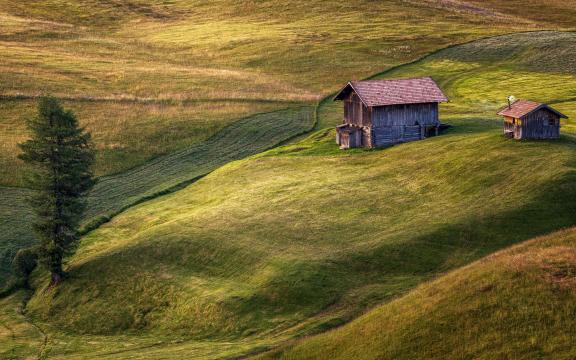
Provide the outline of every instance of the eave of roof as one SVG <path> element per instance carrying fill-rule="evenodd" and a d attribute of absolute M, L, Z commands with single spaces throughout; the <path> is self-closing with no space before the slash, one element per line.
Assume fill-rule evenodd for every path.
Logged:
<path fill-rule="evenodd" d="M 339 91 L 333 99 L 333 101 L 342 100 L 343 96 L 348 88 L 354 91 L 366 107 L 372 107 L 406 104 L 433 103 L 447 102 L 448 98 L 444 94 L 433 79 L 429 77 L 422 77 L 420 78 L 381 80 L 350 81 Z M 366 96 L 370 96 L 369 100 Z"/>
<path fill-rule="evenodd" d="M 507 116 L 516 118 L 520 118 L 539 110 L 546 109 L 556 114 L 561 118 L 567 119 L 568 117 L 562 113 L 547 104 L 543 103 L 539 103 L 526 100 L 518 100 L 509 106 L 508 105 L 500 109 L 497 114 L 501 116 Z"/>

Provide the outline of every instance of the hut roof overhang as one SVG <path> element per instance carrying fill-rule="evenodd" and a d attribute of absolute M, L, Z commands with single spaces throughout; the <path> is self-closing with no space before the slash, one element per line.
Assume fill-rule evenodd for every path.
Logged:
<path fill-rule="evenodd" d="M 499 110 L 498 115 L 510 117 L 515 118 L 520 118 L 525 116 L 535 111 L 542 109 L 546 109 L 558 115 L 559 117 L 568 119 L 568 117 L 546 104 L 531 101 L 527 100 L 517 100 L 509 106 L 505 106 Z"/>
<path fill-rule="evenodd" d="M 448 98 L 444 94 L 433 79 L 428 77 L 390 80 L 377 80 L 351 81 L 343 88 L 338 93 L 333 99 L 334 101 L 343 100 L 352 90 L 356 93 L 360 99 L 367 107 L 371 107 L 406 104 L 433 103 L 447 102 Z"/>

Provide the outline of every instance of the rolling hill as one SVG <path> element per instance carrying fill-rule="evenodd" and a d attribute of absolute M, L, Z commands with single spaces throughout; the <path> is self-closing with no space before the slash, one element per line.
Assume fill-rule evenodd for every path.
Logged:
<path fill-rule="evenodd" d="M 222 167 L 187 188 L 130 209 L 85 237 L 79 250 L 69 263 L 71 279 L 54 291 L 44 291 L 45 281 L 41 276 L 34 281 L 38 292 L 28 303 L 27 314 L 48 336 L 49 356 L 68 358 L 178 357 L 188 354 L 211 358 L 244 354 L 269 348 L 292 338 L 323 331 L 351 320 L 369 308 L 403 294 L 426 281 L 510 245 L 574 224 L 574 205 L 561 199 L 571 198 L 576 190 L 573 174 L 576 143 L 569 135 L 558 141 L 518 142 L 502 139 L 499 121 L 490 120 L 493 115 L 473 99 L 461 106 L 455 102 L 444 109 L 455 128 L 443 136 L 376 151 L 339 151 L 333 141 L 333 130 L 323 130 L 304 141 L 274 149 L 263 154 Z M 457 52 L 458 47 L 446 51 Z"/>
<path fill-rule="evenodd" d="M 443 49 L 410 64 L 379 73 L 376 77 L 433 75 L 453 101 L 441 108 L 443 119 L 456 126 L 440 137 L 380 150 L 341 152 L 334 143 L 332 126 L 339 121 L 340 106 L 322 100 L 313 136 L 257 154 L 311 128 L 313 121 L 311 103 L 352 77 L 362 77 L 421 56 L 444 46 L 482 36 L 529 29 L 574 27 L 570 2 L 554 0 L 545 23 L 527 7 L 526 11 L 496 2 L 353 1 L 343 5 L 312 1 L 307 6 L 280 1 L 250 2 L 242 8 L 227 0 L 204 4 L 182 1 L 60 2 L 59 11 L 53 11 L 56 1 L 46 0 L 23 7 L 12 1 L 0 1 L 0 45 L 8 60 L 0 65 L 7 118 L 6 138 L 24 137 L 20 116 L 40 91 L 50 91 L 66 99 L 67 105 L 86 115 L 92 112 L 125 124 L 125 142 L 99 160 L 100 186 L 92 193 L 89 219 L 97 225 L 122 212 L 86 235 L 67 265 L 71 278 L 56 289 L 46 289 L 46 279 L 38 272 L 32 280 L 36 291 L 29 300 L 23 292 L 0 300 L 0 356 L 75 359 L 220 358 L 252 355 L 347 323 L 374 307 L 382 306 L 337 331 L 303 342 L 269 355 L 289 358 L 314 357 L 317 343 L 329 351 L 356 351 L 354 332 L 378 329 L 369 319 L 398 315 L 393 311 L 422 301 L 421 293 L 437 297 L 431 305 L 460 301 L 471 308 L 482 305 L 465 296 L 479 290 L 470 285 L 467 293 L 437 295 L 434 288 L 452 289 L 450 284 L 487 273 L 506 263 L 508 254 L 495 256 L 492 269 L 476 264 L 457 271 L 453 270 L 514 244 L 576 224 L 576 205 L 566 200 L 576 196 L 574 173 L 576 146 L 571 123 L 563 124 L 564 136 L 559 141 L 517 142 L 504 140 L 494 112 L 508 94 L 548 101 L 571 117 L 575 117 L 575 33 L 542 31 L 493 37 Z M 26 230 L 30 215 L 22 202 L 27 188 L 2 187 L 0 232 L 6 255 L 33 240 Z M 15 186 L 25 172 L 13 158 L 15 140 L 10 140 L 0 160 L 14 171 L 1 184 Z M 556 291 L 530 277 L 548 269 L 531 268 L 521 275 L 527 291 Z M 104 121 L 96 138 L 113 142 L 119 123 Z M 434 332 L 442 315 L 458 317 L 441 306 L 422 331 Z M 389 335 L 400 352 L 412 339 L 401 332 Z M 400 331 L 408 331 L 421 312 L 397 321 Z M 570 247 L 571 232 L 555 234 L 563 246 Z M 536 253 L 569 262 L 555 249 Z M 570 293 L 556 301 L 572 312 Z M 507 273 L 491 273 L 495 280 L 508 285 Z M 511 294 L 494 292 L 493 298 L 514 302 Z M 93 116 L 87 126 L 97 128 L 100 117 Z M 143 122 L 150 122 L 150 131 L 138 131 Z M 150 153 L 139 150 L 150 144 Z"/>
<path fill-rule="evenodd" d="M 71 280 L 53 291 L 44 291 L 44 278 L 36 279 L 37 292 L 27 305 L 28 314 L 49 336 L 50 354 L 55 357 L 147 358 L 155 354 L 141 348 L 162 342 L 153 349 L 166 358 L 198 353 L 212 343 L 215 358 L 246 353 L 298 336 L 321 331 L 350 320 L 370 307 L 400 295 L 424 281 L 507 246 L 573 224 L 574 205 L 561 199 L 570 198 L 576 191 L 573 175 L 576 143 L 566 138 L 558 142 L 512 142 L 502 139 L 498 129 L 485 122 L 483 131 L 462 121 L 455 132 L 433 139 L 373 152 L 342 153 L 334 147 L 331 134 L 294 147 L 281 148 L 263 156 L 227 165 L 185 189 L 131 209 L 85 237 L 77 255 L 69 262 Z M 110 350 L 119 348 L 118 342 L 126 343 L 121 353 L 109 354 Z M 407 161 L 406 152 L 419 155 Z"/>
<path fill-rule="evenodd" d="M 51 94 L 64 100 L 65 106 L 76 111 L 82 125 L 91 131 L 98 150 L 95 171 L 107 184 L 123 183 L 118 189 L 102 186 L 90 204 L 97 209 L 85 221 L 95 226 L 124 208 L 179 185 L 187 183 L 222 164 L 217 150 L 197 159 L 199 170 L 182 177 L 182 171 L 196 166 L 196 162 L 181 167 L 176 161 L 185 161 L 199 149 L 213 146 L 215 139 L 223 139 L 230 129 L 244 129 L 248 118 L 262 123 L 260 114 L 270 114 L 269 123 L 288 113 L 290 126 L 266 125 L 270 140 L 254 147 L 254 152 L 271 147 L 312 126 L 314 117 L 300 110 L 309 106 L 350 78 L 365 77 L 382 70 L 417 59 L 430 52 L 449 45 L 490 35 L 537 29 L 572 29 L 576 22 L 568 16 L 572 11 L 569 3 L 554 1 L 554 11 L 544 20 L 497 3 L 464 5 L 456 1 L 437 2 L 395 1 L 379 2 L 356 0 L 342 4 L 331 4 L 318 0 L 301 3 L 283 0 L 273 0 L 245 3 L 223 0 L 209 2 L 140 0 L 120 1 L 76 1 L 46 0 L 24 3 L 12 0 L 0 0 L 0 141 L 0 191 L 6 195 L 0 205 L 0 286 L 6 279 L 9 263 L 16 250 L 34 242 L 23 201 L 28 190 L 21 190 L 28 170 L 17 158 L 17 143 L 26 139 L 25 119 L 33 115 L 36 96 Z M 155 174 L 145 187 L 126 189 L 133 174 L 161 168 L 174 175 Z M 225 145 L 226 161 L 249 155 L 241 143 Z M 303 115 L 295 120 L 293 113 Z"/>
<path fill-rule="evenodd" d="M 16 250 L 35 241 L 28 227 L 28 214 L 22 201 L 28 191 L 15 188 L 23 186 L 27 170 L 17 158 L 16 144 L 27 138 L 24 119 L 34 115 L 34 98 L 48 93 L 60 98 L 78 114 L 82 125 L 92 132 L 98 151 L 95 172 L 109 185 L 123 184 L 117 190 L 103 185 L 91 203 L 94 210 L 85 223 L 96 225 L 131 205 L 193 180 L 227 161 L 240 158 L 288 139 L 312 125 L 314 117 L 301 111 L 349 79 L 366 77 L 377 71 L 415 60 L 430 52 L 449 45 L 490 35 L 537 29 L 572 29 L 575 25 L 570 2 L 557 0 L 545 2 L 552 11 L 543 19 L 533 12 L 541 1 L 530 2 L 530 6 L 516 7 L 499 3 L 390 1 L 375 3 L 371 1 L 357 0 L 343 4 L 329 4 L 320 0 L 298 3 L 282 0 L 272 0 L 239 4 L 230 0 L 212 2 L 139 0 L 123 1 L 77 1 L 47 0 L 24 3 L 11 0 L 0 0 L 0 132 L 0 190 L 5 196 L 0 204 L 0 286 L 6 279 L 9 263 Z M 225 145 L 225 161 L 220 160 L 220 151 L 204 152 L 198 159 L 198 170 L 182 177 L 182 172 L 196 166 L 196 159 L 190 164 L 187 159 L 199 149 L 209 148 L 233 129 L 246 129 L 247 118 L 262 123 L 261 114 L 270 114 L 270 123 L 285 115 L 287 110 L 289 127 L 266 124 L 270 138 L 246 153 L 243 142 Z M 154 169 L 166 170 L 171 175 L 155 174 L 141 190 L 132 181 L 130 176 Z M 303 114 L 297 120 L 292 114 Z M 181 160 L 189 165 L 179 166 Z"/>
<path fill-rule="evenodd" d="M 576 231 L 572 228 L 530 241 L 494 254 L 415 289 L 404 296 L 371 311 L 339 329 L 304 340 L 281 351 L 265 354 L 257 359 L 487 359 L 573 359 L 576 355 L 574 342 L 576 303 Z"/>
<path fill-rule="evenodd" d="M 293 136 L 308 131 L 313 123 L 314 116 L 312 107 L 303 106 L 298 108 L 294 107 L 269 113 L 257 114 L 237 121 L 223 129 L 207 140 L 183 150 L 166 155 L 120 174 L 101 177 L 88 198 L 88 208 L 84 228 L 88 230 L 97 226 L 127 208 L 151 198 L 174 191 L 187 185 L 227 162 L 235 160 L 261 152 Z M 10 264 L 13 257 L 20 248 L 34 244 L 35 238 L 30 226 L 33 216 L 27 202 L 32 191 L 24 188 L 9 188 L 0 186 L 0 192 L 4 201 L 0 205 L 0 286 L 9 276 Z"/>
<path fill-rule="evenodd" d="M 356 0 L 342 4 L 331 4 L 318 0 L 299 3 L 285 0 L 240 3 L 230 0 L 213 1 L 208 4 L 201 1 L 159 1 L 155 0 L 105 1 L 84 0 L 78 1 L 46 0 L 27 3 L 11 0 L 1 0 L 0 5 L 0 52 L 3 60 L 0 66 L 0 150 L 0 166 L 11 171 L 0 174 L 0 185 L 22 186 L 26 170 L 16 158 L 15 144 L 27 136 L 23 119 L 33 113 L 32 98 L 48 93 L 67 100 L 66 105 L 78 113 L 82 123 L 92 132 L 99 149 L 96 172 L 99 176 L 122 172 L 156 157 L 180 150 L 203 141 L 236 120 L 253 114 L 281 109 L 288 105 L 314 102 L 352 77 L 364 77 L 386 68 L 419 58 L 429 52 L 448 45 L 484 36 L 538 28 L 567 29 L 575 26 L 576 21 L 564 21 L 565 13 L 552 14 L 549 20 L 557 20 L 557 24 L 502 13 L 497 9 L 483 10 L 479 4 L 465 10 L 447 3 L 440 7 L 431 2 L 409 2 L 397 0 L 384 2 Z"/>

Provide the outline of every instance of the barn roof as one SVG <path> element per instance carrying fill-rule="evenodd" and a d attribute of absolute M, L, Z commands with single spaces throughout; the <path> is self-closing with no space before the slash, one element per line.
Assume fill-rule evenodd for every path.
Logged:
<path fill-rule="evenodd" d="M 364 104 L 369 107 L 390 105 L 422 103 L 447 102 L 448 100 L 436 83 L 432 78 L 428 77 L 391 80 L 379 80 L 351 81 L 335 96 L 334 101 L 344 99 L 353 89 Z"/>
<path fill-rule="evenodd" d="M 511 117 L 516 118 L 520 118 L 528 114 L 540 109 L 544 108 L 556 114 L 562 118 L 567 118 L 567 116 L 554 109 L 546 104 L 531 101 L 527 100 L 518 100 L 510 105 L 512 106 L 506 106 L 499 111 L 498 115 Z"/>

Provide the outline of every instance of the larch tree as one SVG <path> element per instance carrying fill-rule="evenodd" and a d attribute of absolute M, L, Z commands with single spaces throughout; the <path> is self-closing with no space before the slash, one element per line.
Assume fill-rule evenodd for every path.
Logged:
<path fill-rule="evenodd" d="M 91 169 L 95 156 L 90 134 L 80 127 L 74 113 L 64 109 L 57 99 L 46 97 L 39 100 L 37 116 L 27 121 L 32 138 L 19 145 L 22 151 L 19 158 L 31 165 L 33 170 L 28 180 L 30 188 L 36 190 L 30 201 L 36 216 L 33 228 L 39 242 L 37 249 L 37 262 L 51 273 L 51 287 L 64 280 L 63 257 L 72 250 L 79 237 L 79 227 L 86 205 L 86 196 L 95 183 Z"/>

